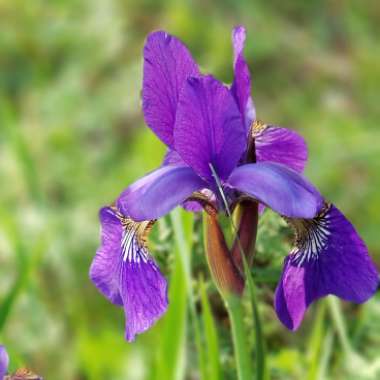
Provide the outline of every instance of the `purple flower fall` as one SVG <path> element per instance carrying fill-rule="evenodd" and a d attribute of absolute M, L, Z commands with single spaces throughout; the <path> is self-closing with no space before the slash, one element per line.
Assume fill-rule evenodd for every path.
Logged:
<path fill-rule="evenodd" d="M 202 194 L 214 202 L 220 211 L 242 198 L 250 198 L 282 215 L 296 230 L 296 245 L 285 260 L 282 277 L 276 291 L 275 308 L 280 320 L 291 330 L 298 327 L 309 304 L 318 298 L 330 294 L 355 302 L 363 302 L 375 292 L 378 282 L 377 272 L 368 254 L 367 248 L 350 223 L 333 205 L 327 203 L 316 188 L 302 175 L 307 159 L 307 148 L 303 138 L 291 130 L 258 122 L 251 94 L 251 82 L 249 70 L 243 54 L 245 30 L 242 26 L 233 30 L 232 38 L 234 51 L 234 80 L 230 88 L 210 75 L 201 74 L 188 49 L 176 38 L 161 31 L 149 34 L 144 50 L 143 109 L 146 123 L 169 149 L 162 166 L 132 184 L 119 196 L 115 207 L 104 208 L 99 212 L 102 228 L 102 242 L 91 268 L 90 277 L 101 292 L 113 303 L 124 307 L 126 315 L 126 339 L 133 340 L 135 335 L 147 330 L 167 309 L 166 282 L 147 250 L 143 239 L 153 220 L 160 218 L 179 205 L 195 211 L 201 208 L 188 200 L 194 194 Z M 254 139 L 256 163 L 248 163 L 246 156 L 250 139 Z"/>
<path fill-rule="evenodd" d="M 115 305 L 123 306 L 126 314 L 126 338 L 129 342 L 134 339 L 135 334 L 143 332 L 149 328 L 165 311 L 167 307 L 167 286 L 166 282 L 146 248 L 144 240 L 146 234 L 151 227 L 152 222 L 137 223 L 122 215 L 115 207 L 105 207 L 100 210 L 100 219 L 102 226 L 102 243 L 94 259 L 90 269 L 90 277 L 105 297 Z"/>

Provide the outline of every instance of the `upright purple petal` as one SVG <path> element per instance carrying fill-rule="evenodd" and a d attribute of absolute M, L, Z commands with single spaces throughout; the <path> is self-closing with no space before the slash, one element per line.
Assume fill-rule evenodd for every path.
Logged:
<path fill-rule="evenodd" d="M 234 67 L 234 80 L 231 87 L 231 91 L 239 107 L 239 109 L 243 117 L 247 132 L 253 120 L 255 120 L 256 116 L 255 108 L 251 96 L 251 81 L 249 68 L 245 60 L 243 52 L 246 36 L 246 32 L 244 26 L 238 26 L 233 29 L 232 36 L 232 41 L 234 52 L 234 59 L 233 63 Z"/>
<path fill-rule="evenodd" d="M 278 316 L 282 323 L 290 329 L 295 330 L 299 327 L 308 306 L 316 299 L 331 294 L 351 302 L 360 303 L 364 302 L 374 294 L 379 284 L 378 273 L 369 255 L 367 247 L 352 225 L 334 205 L 326 204 L 318 216 L 311 220 L 298 219 L 289 221 L 296 230 L 296 245 L 285 260 L 282 276 L 276 291 L 275 308 Z"/>
<path fill-rule="evenodd" d="M 100 210 L 100 218 L 102 226 L 102 234 L 101 245 L 97 252 L 90 269 L 90 278 L 101 293 L 114 304 L 124 307 L 126 318 L 126 337 L 127 341 L 134 341 L 135 335 L 145 331 L 153 325 L 162 315 L 166 311 L 168 303 L 167 296 L 167 284 L 158 267 L 150 255 L 145 244 L 145 237 L 151 226 L 151 222 L 137 223 L 121 214 L 116 208 L 106 207 Z"/>
<path fill-rule="evenodd" d="M 230 187 L 234 188 L 268 206 L 280 214 L 288 217 L 309 218 L 313 218 L 318 212 L 323 204 L 323 200 L 319 192 L 309 181 L 299 174 L 283 165 L 269 162 L 262 162 L 260 163 L 243 165 L 235 169 L 232 173 L 227 182 Z"/>
<path fill-rule="evenodd" d="M 256 122 L 253 127 L 252 133 L 255 139 L 256 157 L 257 161 L 267 161 L 276 162 L 285 165 L 298 172 L 302 173 L 306 165 L 308 156 L 307 144 L 303 138 L 296 132 L 292 130 L 271 125 L 266 125 Z"/>
<path fill-rule="evenodd" d="M 239 111 L 231 94 L 225 86 L 211 76 L 189 79 L 184 86 L 179 99 L 174 133 L 175 149 L 186 163 L 199 175 L 206 180 L 212 181 L 212 173 L 210 166 L 211 164 L 221 179 L 226 179 L 236 165 L 246 147 L 246 134 Z"/>
<path fill-rule="evenodd" d="M 175 37 L 170 35 L 163 31 L 157 31 L 148 36 L 144 49 L 143 88 L 142 92 L 143 108 L 146 123 L 167 146 L 172 147 L 173 143 L 173 133 L 177 104 L 180 91 L 186 79 L 191 76 L 197 76 L 199 73 L 198 68 L 186 46 L 180 40 Z"/>
<path fill-rule="evenodd" d="M 9 357 L 7 352 L 4 346 L 2 345 L 0 345 L 0 379 L 3 379 L 7 372 L 9 363 Z"/>
<path fill-rule="evenodd" d="M 151 220 L 156 219 L 164 215 L 180 204 L 194 192 L 202 189 L 208 185 L 190 168 L 185 166 L 166 165 L 156 170 L 138 180 L 127 188 L 118 199 L 117 204 L 123 214 L 128 215 L 135 221 Z"/>

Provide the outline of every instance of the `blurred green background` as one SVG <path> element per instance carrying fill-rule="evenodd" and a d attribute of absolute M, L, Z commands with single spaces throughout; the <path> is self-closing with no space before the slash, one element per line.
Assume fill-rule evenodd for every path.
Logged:
<path fill-rule="evenodd" d="M 308 140 L 310 159 L 306 174 L 353 222 L 363 237 L 379 267 L 380 261 L 380 158 L 379 99 L 380 71 L 380 4 L 377 0 L 269 1 L 71 0 L 43 1 L 0 0 L 0 340 L 9 349 L 12 370 L 24 364 L 50 380 L 73 379 L 200 379 L 200 373 L 193 327 L 194 313 L 201 326 L 201 339 L 210 355 L 209 362 L 219 366 L 219 378 L 236 379 L 227 313 L 209 277 L 202 248 L 200 220 L 178 211 L 158 224 L 152 237 L 152 249 L 171 285 L 169 313 L 149 332 L 140 336 L 134 344 L 124 342 L 124 312 L 105 301 L 88 279 L 88 269 L 99 242 L 98 208 L 114 200 L 129 183 L 160 164 L 165 148 L 144 124 L 140 104 L 142 49 L 146 35 L 154 29 L 162 28 L 179 37 L 186 43 L 205 72 L 211 72 L 224 82 L 232 82 L 231 28 L 237 24 L 244 24 L 248 31 L 246 55 L 253 76 L 253 95 L 260 120 L 296 129 Z M 256 277 L 271 379 L 380 379 L 380 296 L 361 306 L 323 301 L 312 307 L 298 333 L 288 332 L 278 321 L 271 306 L 280 263 L 288 249 L 290 231 L 270 211 L 262 219 L 258 247 Z M 251 331 L 252 319 L 247 307 L 247 330 Z M 200 301 L 200 289 L 207 293 L 209 302 Z M 192 281 L 188 276 L 191 255 Z"/>

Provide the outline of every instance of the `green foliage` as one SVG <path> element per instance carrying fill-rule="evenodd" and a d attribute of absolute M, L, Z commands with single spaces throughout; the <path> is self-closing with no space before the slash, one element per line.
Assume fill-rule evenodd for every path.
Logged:
<path fill-rule="evenodd" d="M 380 263 L 380 241 L 377 234 L 380 221 L 380 176 L 378 168 L 380 145 L 378 94 L 380 76 L 379 5 L 377 1 L 250 1 L 88 0 L 42 1 L 0 0 L 0 342 L 8 347 L 11 357 L 11 369 L 25 364 L 48 379 L 129 379 L 237 379 L 230 325 L 225 307 L 210 279 L 203 253 L 199 219 L 179 210 L 155 226 L 150 240 L 151 247 L 170 283 L 170 309 L 163 319 L 131 345 L 124 341 L 124 312 L 107 302 L 88 280 L 88 269 L 99 241 L 98 208 L 111 203 L 129 183 L 160 164 L 165 148 L 144 125 L 140 104 L 142 46 L 147 33 L 154 29 L 163 28 L 180 37 L 187 43 L 204 70 L 227 82 L 232 80 L 230 30 L 234 24 L 245 24 L 248 30 L 246 54 L 253 76 L 253 94 L 259 118 L 264 121 L 296 129 L 304 135 L 309 144 L 309 164 L 305 174 L 351 219 L 366 241 L 376 261 Z M 344 304 L 328 299 L 312 307 L 298 333 L 288 332 L 278 321 L 273 310 L 273 295 L 284 255 L 288 252 L 292 238 L 291 232 L 282 220 L 267 209 L 260 220 L 257 250 L 252 275 L 255 285 L 255 306 L 261 318 L 262 334 L 266 343 L 266 363 L 271 379 L 290 380 L 374 380 L 380 377 L 380 308 L 379 295 L 365 305 Z M 257 332 L 251 300 L 246 296 L 240 307 L 241 325 L 253 369 L 257 367 Z"/>

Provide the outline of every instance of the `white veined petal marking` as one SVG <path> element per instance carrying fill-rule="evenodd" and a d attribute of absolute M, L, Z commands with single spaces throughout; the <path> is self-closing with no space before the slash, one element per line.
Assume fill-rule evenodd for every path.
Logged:
<path fill-rule="evenodd" d="M 123 262 L 134 263 L 139 264 L 140 262 L 147 263 L 150 257 L 146 244 L 146 240 L 147 236 L 153 225 L 156 221 L 150 221 L 136 222 L 130 218 L 124 216 L 120 212 L 116 211 L 116 215 L 119 219 L 122 225 L 123 229 L 123 233 L 121 243 L 121 249 L 123 257 Z"/>
<path fill-rule="evenodd" d="M 319 255 L 322 251 L 328 242 L 329 237 L 331 233 L 330 229 L 331 225 L 331 221 L 329 212 L 331 208 L 331 204 L 325 203 L 325 205 L 319 214 L 314 219 L 292 219 L 286 218 L 287 221 L 295 231 L 295 246 L 290 253 L 292 262 L 300 267 L 306 262 L 318 259 Z"/>

